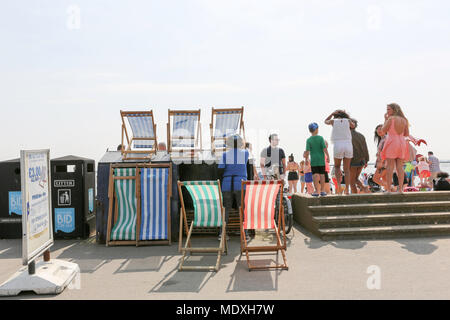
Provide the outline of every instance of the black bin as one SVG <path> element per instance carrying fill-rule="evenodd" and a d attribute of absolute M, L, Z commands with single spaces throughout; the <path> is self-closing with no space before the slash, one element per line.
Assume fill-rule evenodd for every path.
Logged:
<path fill-rule="evenodd" d="M 20 159 L 11 160 L 0 162 L 0 235 L 0 239 L 18 239 L 22 238 L 22 217 L 21 184 L 20 163 Z"/>
<path fill-rule="evenodd" d="M 71 239 L 78 238 L 85 239 L 95 234 L 96 216 L 95 187 L 95 161 L 93 160 L 74 156 L 68 156 L 51 160 L 53 218 L 53 229 L 55 239 Z"/>

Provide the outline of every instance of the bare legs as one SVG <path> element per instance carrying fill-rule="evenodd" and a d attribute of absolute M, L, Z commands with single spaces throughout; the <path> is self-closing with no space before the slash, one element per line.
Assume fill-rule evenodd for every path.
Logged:
<path fill-rule="evenodd" d="M 313 175 L 313 179 L 315 190 L 315 192 L 319 194 L 322 192 L 325 192 L 325 175 L 321 174 L 315 174 Z"/>
<path fill-rule="evenodd" d="M 288 181 L 289 183 L 289 193 L 297 193 L 297 188 L 298 180 L 294 180 L 296 181 Z M 303 192 L 303 187 L 302 190 Z"/>
<path fill-rule="evenodd" d="M 386 178 L 385 184 L 386 188 L 387 191 L 391 191 L 391 189 L 393 178 L 393 173 L 395 167 L 397 174 L 399 182 L 399 192 L 403 192 L 404 180 L 404 174 L 403 163 L 404 161 L 400 159 L 387 159 Z"/>
<path fill-rule="evenodd" d="M 344 171 L 345 177 L 347 177 L 345 180 L 345 194 L 349 194 L 350 182 L 350 164 L 352 159 L 350 158 L 344 158 L 343 161 Z M 342 174 L 341 167 L 340 169 L 342 159 L 340 159 L 334 158 L 335 168 L 335 173 L 338 184 L 340 184 L 342 180 Z"/>
<path fill-rule="evenodd" d="M 362 171 L 363 167 L 351 167 L 350 170 L 350 174 L 351 192 L 354 194 L 358 193 L 357 190 L 357 185 L 358 179 Z M 359 187 L 361 187 L 360 185 Z"/>

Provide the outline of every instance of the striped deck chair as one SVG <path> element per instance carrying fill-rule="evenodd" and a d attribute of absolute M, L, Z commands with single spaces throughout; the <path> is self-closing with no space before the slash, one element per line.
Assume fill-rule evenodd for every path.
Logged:
<path fill-rule="evenodd" d="M 231 135 L 236 134 L 243 135 L 245 141 L 245 130 L 244 126 L 243 117 L 244 107 L 240 108 L 220 109 L 212 108 L 212 117 L 210 126 L 211 142 L 211 147 L 213 154 L 217 151 L 222 151 L 222 152 L 226 150 L 226 138 Z"/>
<path fill-rule="evenodd" d="M 137 183 L 136 168 L 111 168 L 110 180 L 109 199 L 108 225 L 106 245 L 125 244 L 136 244 L 136 221 L 138 208 L 137 207 Z M 112 218 L 112 213 L 114 209 L 114 221 Z"/>
<path fill-rule="evenodd" d="M 157 147 L 156 126 L 154 122 L 153 111 L 121 111 L 122 125 L 122 150 L 123 160 L 148 160 L 152 154 L 156 153 Z M 127 121 L 133 135 L 130 137 L 128 130 Z M 127 145 L 124 144 L 124 138 L 126 138 Z"/>
<path fill-rule="evenodd" d="M 275 205 L 278 193 L 280 193 L 280 200 L 283 196 L 283 180 L 276 180 L 272 181 L 242 181 L 241 203 L 244 207 L 241 206 L 240 211 L 241 235 L 241 254 L 245 252 L 249 269 L 248 271 L 262 269 L 288 269 L 285 251 L 286 249 L 286 238 L 282 200 L 279 206 L 278 224 L 275 224 Z M 274 229 L 277 239 L 277 245 L 261 246 L 249 246 L 246 239 L 244 230 L 249 229 Z M 284 263 L 273 266 L 253 266 L 250 261 L 249 254 L 251 252 L 281 252 Z M 283 245 L 280 238 L 280 232 L 283 232 Z M 279 231 L 277 225 L 280 226 L 281 230 Z"/>
<path fill-rule="evenodd" d="M 179 267 L 179 271 L 190 270 L 199 270 L 218 271 L 220 267 L 221 255 L 228 252 L 228 245 L 225 237 L 226 233 L 225 212 L 222 201 L 222 196 L 219 179 L 216 181 L 202 181 L 178 182 L 178 189 L 181 203 L 182 215 L 180 215 L 180 232 L 179 249 L 183 254 Z M 193 248 L 191 245 L 191 236 L 194 227 L 213 228 L 222 228 L 222 235 L 219 247 L 207 248 Z M 217 253 L 217 260 L 215 266 L 205 266 L 193 267 L 183 266 L 187 253 Z M 182 191 L 183 186 L 186 188 L 193 201 L 194 209 L 194 218 L 188 230 L 186 211 Z M 184 225 L 187 236 L 185 247 L 181 249 L 182 241 L 182 234 L 183 218 L 184 220 Z"/>
<path fill-rule="evenodd" d="M 171 178 L 169 165 L 162 167 L 153 167 L 140 169 L 140 210 L 141 214 L 138 217 L 138 224 L 140 227 L 138 231 L 138 243 L 157 244 L 171 244 L 170 225 L 170 195 L 171 189 L 170 184 Z"/>
<path fill-rule="evenodd" d="M 167 137 L 168 152 L 178 152 L 183 153 L 187 151 L 193 154 L 197 151 L 202 151 L 201 129 L 200 116 L 201 110 L 179 111 L 168 110 Z"/>

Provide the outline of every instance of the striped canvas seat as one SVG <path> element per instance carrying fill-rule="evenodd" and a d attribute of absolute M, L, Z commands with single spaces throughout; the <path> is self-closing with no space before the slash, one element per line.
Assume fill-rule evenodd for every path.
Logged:
<path fill-rule="evenodd" d="M 136 240 L 136 223 L 137 211 L 136 188 L 136 184 L 135 179 L 123 179 L 121 180 L 116 180 L 115 185 L 118 213 L 118 218 L 111 232 L 111 236 L 110 240 L 117 241 Z M 125 168 L 121 169 L 115 169 L 114 174 L 117 177 L 131 177 L 136 175 L 136 169 L 132 168 Z"/>
<path fill-rule="evenodd" d="M 275 202 L 281 186 L 277 181 L 256 181 L 246 186 L 244 218 L 244 229 L 274 229 L 275 225 L 274 216 L 275 218 Z"/>
<path fill-rule="evenodd" d="M 140 240 L 144 241 L 149 240 L 163 240 L 168 239 L 168 200 L 169 168 L 143 168 L 141 171 L 141 215 Z"/>
<path fill-rule="evenodd" d="M 240 108 L 220 109 L 212 108 L 212 118 L 210 126 L 211 142 L 211 146 L 213 154 L 217 150 L 224 151 L 226 148 L 226 138 L 232 135 L 237 134 L 242 134 L 245 141 L 245 131 L 243 121 L 243 115 L 244 107 Z"/>
<path fill-rule="evenodd" d="M 178 182 L 178 190 L 181 204 L 180 227 L 179 251 L 183 253 L 179 266 L 179 271 L 190 270 L 199 270 L 218 271 L 220 267 L 221 255 L 228 252 L 228 247 L 226 237 L 226 223 L 224 220 L 224 208 L 222 202 L 222 196 L 219 179 L 216 181 L 200 181 Z M 213 228 L 221 228 L 221 234 L 219 247 L 200 247 L 194 248 L 191 244 L 191 239 L 194 227 Z M 215 266 L 184 266 L 186 255 L 194 253 L 217 253 L 217 258 Z M 194 219 L 191 221 L 189 229 L 188 224 L 186 210 L 182 189 L 184 185 L 193 201 L 194 213 Z M 186 243 L 182 249 L 183 235 L 182 229 L 183 225 L 187 236 Z"/>
<path fill-rule="evenodd" d="M 222 138 L 227 137 L 234 134 L 239 133 L 239 127 L 241 119 L 241 113 L 233 111 L 224 111 L 222 112 L 217 112 L 215 128 L 214 135 L 215 138 Z"/>
<path fill-rule="evenodd" d="M 123 160 L 148 160 L 152 154 L 155 154 L 157 150 L 156 126 L 154 122 L 153 111 L 120 111 L 122 120 L 122 136 L 121 151 L 123 156 Z"/>
<path fill-rule="evenodd" d="M 184 184 L 192 198 L 194 206 L 194 227 L 222 227 L 221 196 L 221 192 L 217 181 L 194 181 L 192 182 L 185 182 Z"/>
<path fill-rule="evenodd" d="M 168 140 L 169 152 L 176 151 L 192 151 L 199 147 L 199 142 L 201 145 L 201 137 L 200 110 L 180 111 L 169 110 L 168 131 Z"/>
<path fill-rule="evenodd" d="M 133 135 L 133 138 L 154 138 L 155 134 L 153 128 L 153 116 L 144 114 L 137 114 L 134 116 L 129 116 L 128 119 Z M 151 149 L 154 145 L 154 140 L 134 140 L 134 148 L 146 148 Z"/>
<path fill-rule="evenodd" d="M 274 181 L 242 181 L 241 200 L 242 205 L 240 209 L 241 239 L 241 253 L 245 253 L 247 259 L 247 263 L 250 270 L 257 269 L 288 269 L 285 251 L 286 249 L 286 235 L 284 225 L 283 205 L 281 201 L 277 209 L 278 213 L 277 225 L 275 222 L 275 207 L 278 194 L 280 199 L 282 199 L 283 187 L 283 180 L 276 180 Z M 275 230 L 276 244 L 271 244 L 256 246 L 249 246 L 245 234 L 247 229 L 271 229 Z M 282 264 L 268 265 L 264 266 L 252 264 L 250 258 L 250 252 L 273 252 L 280 253 L 283 260 Z M 283 242 L 280 237 L 280 232 L 283 237 Z"/>

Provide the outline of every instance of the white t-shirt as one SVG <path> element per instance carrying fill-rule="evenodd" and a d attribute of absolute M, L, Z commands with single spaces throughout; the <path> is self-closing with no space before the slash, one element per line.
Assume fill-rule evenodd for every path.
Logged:
<path fill-rule="evenodd" d="M 352 141 L 352 137 L 350 129 L 349 120 L 350 119 L 333 119 L 333 127 L 332 131 L 331 140 L 333 143 L 340 142 L 350 142 Z"/>

